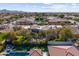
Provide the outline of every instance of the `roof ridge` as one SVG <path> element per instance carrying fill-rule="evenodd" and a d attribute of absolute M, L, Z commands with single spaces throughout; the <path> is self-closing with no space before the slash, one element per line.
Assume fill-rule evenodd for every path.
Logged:
<path fill-rule="evenodd" d="M 73 54 L 69 51 L 68 50 L 73 47 L 69 47 L 71 48 L 68 48 L 66 52 L 72 55 L 73 56 L 75 55 Z"/>
<path fill-rule="evenodd" d="M 36 51 L 41 57 L 42 55 L 40 53 L 35 50 L 34 50 L 31 55 Z"/>
<path fill-rule="evenodd" d="M 72 55 L 73 56 L 75 55 L 70 52 L 65 51 L 67 52 L 66 57 L 68 54 L 68 53 Z"/>

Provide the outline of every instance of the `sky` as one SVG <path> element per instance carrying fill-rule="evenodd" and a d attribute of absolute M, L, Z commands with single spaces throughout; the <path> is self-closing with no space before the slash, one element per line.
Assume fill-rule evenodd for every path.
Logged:
<path fill-rule="evenodd" d="M 25 11 L 28 12 L 79 12 L 79 3 L 0 3 L 0 10 L 4 9 L 11 10 Z"/>

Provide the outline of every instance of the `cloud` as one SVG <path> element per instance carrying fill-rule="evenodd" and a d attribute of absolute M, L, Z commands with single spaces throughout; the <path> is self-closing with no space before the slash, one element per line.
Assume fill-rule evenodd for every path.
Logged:
<path fill-rule="evenodd" d="M 22 3 L 18 4 L 19 3 L 15 4 L 0 4 L 0 6 L 1 10 L 2 8 L 6 9 L 4 8 L 8 9 L 12 9 L 11 10 L 15 9 L 18 10 L 30 11 L 34 12 L 32 11 L 43 12 L 68 12 L 73 11 L 74 12 L 78 11 L 79 13 L 79 6 L 78 8 L 79 4 L 73 3 L 30 3 L 20 4 Z M 7 6 L 6 7 L 6 5 L 7 5 Z"/>

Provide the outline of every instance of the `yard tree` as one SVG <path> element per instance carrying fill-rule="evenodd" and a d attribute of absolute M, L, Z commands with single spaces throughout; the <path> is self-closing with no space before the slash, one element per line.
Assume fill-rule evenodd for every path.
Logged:
<path fill-rule="evenodd" d="M 19 43 L 21 45 L 23 42 L 24 37 L 22 36 L 16 36 L 17 41 L 16 39 L 18 45 Z"/>
<path fill-rule="evenodd" d="M 74 33 L 73 33 L 71 28 L 65 28 L 65 34 L 68 39 L 73 39 L 74 37 Z"/>
<path fill-rule="evenodd" d="M 39 35 L 41 37 L 46 37 L 47 35 L 47 31 L 45 30 L 40 30 Z"/>
<path fill-rule="evenodd" d="M 16 39 L 16 33 L 14 32 L 10 32 L 6 34 L 5 38 L 9 39 L 13 39 L 11 40 Z"/>
<path fill-rule="evenodd" d="M 24 44 L 29 45 L 30 44 L 30 40 L 24 40 Z"/>
<path fill-rule="evenodd" d="M 64 18 L 64 14 L 59 14 L 60 19 L 61 18 Z"/>
<path fill-rule="evenodd" d="M 17 40 L 12 40 L 12 44 L 14 45 L 18 45 Z"/>
<path fill-rule="evenodd" d="M 39 37 L 37 33 L 31 32 L 33 33 L 31 33 L 33 38 L 38 39 Z"/>
<path fill-rule="evenodd" d="M 47 44 L 46 40 L 40 40 L 40 44 L 43 45 Z"/>
<path fill-rule="evenodd" d="M 59 39 L 62 40 L 66 41 L 71 40 L 71 42 L 74 36 L 73 32 L 72 32 L 71 28 L 62 28 L 62 29 L 59 33 Z"/>

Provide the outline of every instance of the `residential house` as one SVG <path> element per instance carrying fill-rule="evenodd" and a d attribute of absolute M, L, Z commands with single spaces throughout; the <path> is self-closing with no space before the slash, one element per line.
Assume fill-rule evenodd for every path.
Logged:
<path fill-rule="evenodd" d="M 70 17 L 69 15 L 65 15 L 64 18 L 67 19 L 72 19 L 74 20 L 78 17 L 71 15 Z"/>
<path fill-rule="evenodd" d="M 31 55 L 29 56 L 42 56 L 43 54 L 41 50 L 42 49 L 32 49 L 29 51 L 27 52 Z"/>
<path fill-rule="evenodd" d="M 79 56 L 79 51 L 76 47 L 72 46 L 48 46 L 48 52 L 49 56 Z"/>
<path fill-rule="evenodd" d="M 67 24 L 71 24 L 71 22 L 66 19 L 64 19 L 56 17 L 48 17 L 47 19 L 49 24 L 52 25 L 52 24 L 56 25 Z"/>
<path fill-rule="evenodd" d="M 7 25 L 0 25 L 0 32 L 9 32 L 13 31 L 13 28 L 11 26 Z"/>
<path fill-rule="evenodd" d="M 71 43 L 66 42 L 62 43 L 64 42 L 58 42 L 60 43 L 56 42 L 54 45 L 54 43 L 50 45 L 48 45 L 48 55 L 51 56 L 79 56 L 79 51 L 75 46 L 71 45 Z M 66 44 L 67 43 L 69 44 Z"/>
<path fill-rule="evenodd" d="M 34 22 L 34 18 L 29 18 L 23 17 L 25 18 L 22 18 L 16 21 L 16 25 L 32 25 Z"/>

